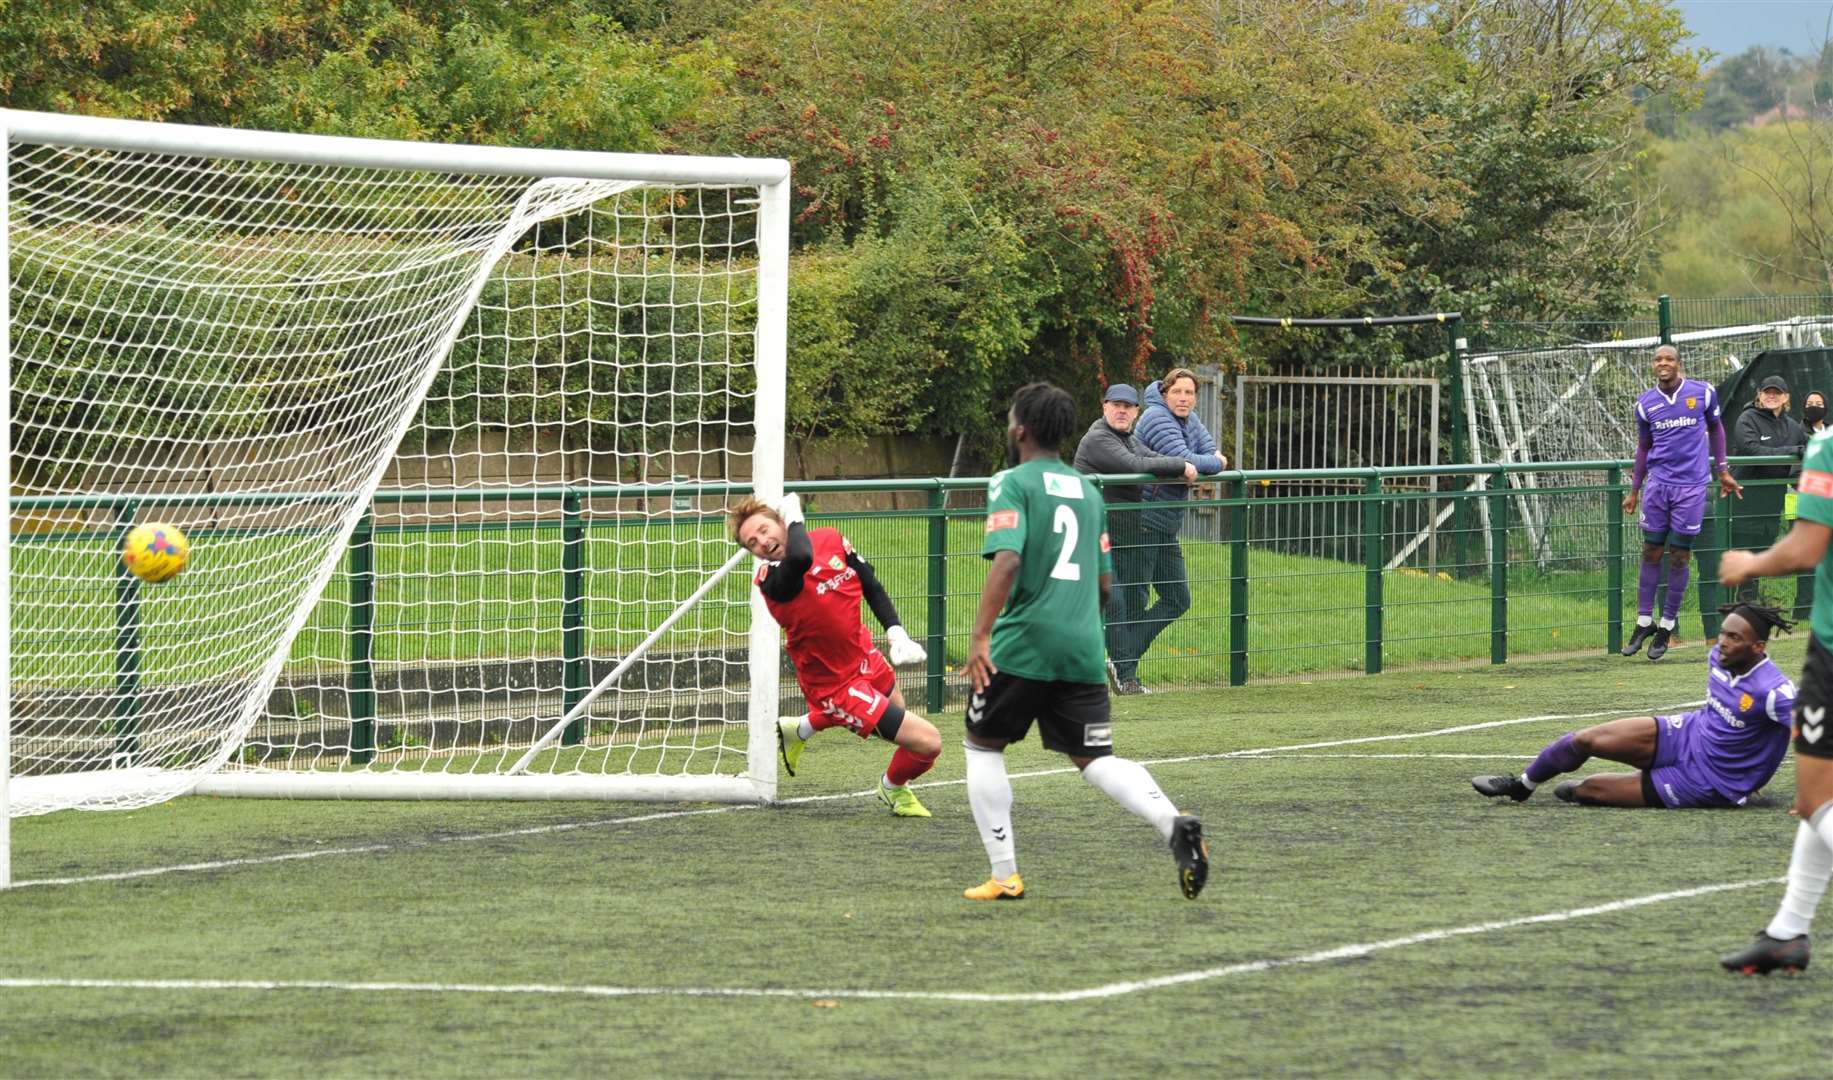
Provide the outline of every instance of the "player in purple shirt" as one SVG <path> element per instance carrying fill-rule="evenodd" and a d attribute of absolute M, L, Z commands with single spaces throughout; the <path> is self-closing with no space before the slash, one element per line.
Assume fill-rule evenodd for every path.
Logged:
<path fill-rule="evenodd" d="M 1631 487 L 1623 502 L 1624 513 L 1634 513 L 1640 500 L 1644 544 L 1638 584 L 1638 620 L 1621 654 L 1631 657 L 1652 637 L 1647 658 L 1655 661 L 1666 653 L 1690 576 L 1690 552 L 1704 521 L 1707 484 L 1712 474 L 1718 475 L 1721 497 L 1742 496 L 1742 487 L 1729 472 L 1725 437 L 1716 390 L 1704 381 L 1683 378 L 1677 349 L 1670 344 L 1658 347 L 1652 365 L 1658 384 L 1640 395 L 1635 406 L 1638 441 Z M 1668 565 L 1666 593 L 1658 626 L 1652 612 L 1664 554 Z"/>
<path fill-rule="evenodd" d="M 1525 801 L 1539 785 L 1558 774 L 1574 771 L 1593 755 L 1638 767 L 1641 773 L 1595 775 L 1557 785 L 1555 795 L 1564 801 L 1603 806 L 1688 808 L 1741 807 L 1770 780 L 1788 750 L 1796 687 L 1766 655 L 1771 628 L 1792 629 L 1777 608 L 1740 602 L 1720 608 L 1724 618 L 1716 646 L 1710 655 L 1707 705 L 1681 716 L 1627 718 L 1565 734 L 1544 748 L 1522 776 L 1478 776 L 1472 786 L 1484 796 Z"/>

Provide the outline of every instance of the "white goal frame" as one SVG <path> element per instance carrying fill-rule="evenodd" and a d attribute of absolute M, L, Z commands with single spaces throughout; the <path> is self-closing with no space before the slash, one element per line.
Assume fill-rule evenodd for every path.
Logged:
<path fill-rule="evenodd" d="M 12 273 L 8 192 L 12 145 L 22 143 L 304 165 L 725 187 L 757 190 L 755 369 L 756 391 L 751 489 L 761 498 L 774 499 L 783 491 L 790 165 L 785 160 L 660 155 L 420 143 L 223 129 L 0 109 L 0 129 L 9 153 L 0 163 L 0 332 L 0 361 L 6 368 L 7 392 L 0 400 L 0 446 L 7 450 L 9 538 L 0 552 L 0 596 L 10 617 L 0 627 L 0 889 L 11 884 L 10 857 L 12 686 L 11 572 L 13 368 L 10 301 Z M 778 630 L 754 591 L 750 599 L 747 651 L 750 685 L 746 711 L 745 766 L 742 775 L 469 776 L 328 774 L 207 776 L 192 790 L 227 795 L 284 797 L 657 799 L 765 802 L 775 798 L 779 652 Z M 441 343 L 441 360 L 417 390 L 422 398 L 462 328 L 455 322 Z M 286 649 L 284 644 L 267 674 L 277 678 Z M 391 456 L 387 454 L 368 482 L 373 490 Z M 411 416 L 391 435 L 397 447 L 411 422 Z M 464 308 L 469 311 L 483 285 L 481 274 Z M 289 643 L 307 620 L 296 618 L 286 636 Z"/>

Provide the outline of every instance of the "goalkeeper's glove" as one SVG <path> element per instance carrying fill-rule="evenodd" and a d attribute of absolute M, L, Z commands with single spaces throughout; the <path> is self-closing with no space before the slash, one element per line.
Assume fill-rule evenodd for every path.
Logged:
<path fill-rule="evenodd" d="M 927 651 L 915 641 L 901 625 L 895 625 L 887 628 L 886 635 L 889 645 L 889 659 L 894 666 L 909 666 L 924 663 L 927 659 Z"/>
<path fill-rule="evenodd" d="M 799 495 L 792 493 L 786 493 L 779 501 L 777 505 L 778 514 L 785 527 L 803 522 L 804 518 Z"/>

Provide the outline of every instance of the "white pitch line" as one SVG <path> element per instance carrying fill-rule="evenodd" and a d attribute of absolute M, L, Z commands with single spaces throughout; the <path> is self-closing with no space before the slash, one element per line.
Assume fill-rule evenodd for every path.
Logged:
<path fill-rule="evenodd" d="M 1014 993 L 734 987 L 652 987 L 546 984 L 501 984 L 287 980 L 45 978 L 0 978 L 0 989 L 102 989 L 176 991 L 325 991 L 355 993 L 399 993 L 574 996 L 608 998 L 663 997 L 926 1001 L 1006 1004 L 1063 1003 L 1102 999 L 1290 967 L 1359 958 L 1386 951 L 1529 926 L 1565 922 L 1717 893 L 1781 884 L 1787 879 L 1776 877 L 1700 886 L 1561 911 L 1431 930 L 1376 941 L 1346 945 L 1283 958 L 1262 959 L 1068 991 Z"/>
<path fill-rule="evenodd" d="M 440 844 L 481 841 L 550 834 L 687 817 L 713 815 L 760 809 L 757 805 L 741 804 L 682 810 L 661 811 L 608 819 L 550 824 L 414 841 L 324 849 L 233 859 L 205 861 L 91 875 L 15 881 L 11 889 L 112 882 L 142 879 L 176 873 L 209 871 L 347 855 L 425 848 Z M 1251 758 L 1352 745 L 1425 738 L 1541 722 L 1578 720 L 1635 713 L 1636 708 L 1619 708 L 1575 714 L 1550 714 L 1476 723 L 1431 730 L 1145 760 L 1142 764 L 1156 766 Z M 774 805 L 789 806 L 874 797 L 875 788 L 852 792 L 781 799 Z M 1008 779 L 1018 780 L 1077 773 L 1073 766 L 1014 773 Z M 912 786 L 925 789 L 964 785 L 965 779 L 920 783 Z M 1655 708 L 1641 714 L 1665 713 L 1704 704 L 1699 701 Z"/>
<path fill-rule="evenodd" d="M 16 890 L 28 887 L 83 884 L 131 880 L 174 873 L 206 871 L 337 856 L 425 848 L 441 843 L 482 841 L 520 836 L 557 833 L 622 824 L 758 809 L 755 805 L 731 805 L 689 810 L 667 811 L 594 821 L 559 823 L 483 833 L 350 847 L 318 849 L 300 852 L 189 863 L 74 877 L 15 881 L 11 887 Z"/>
<path fill-rule="evenodd" d="M 1324 761 L 1339 760 L 1462 760 L 1485 761 L 1532 761 L 1536 755 L 1527 754 L 1389 753 L 1264 753 L 1240 760 L 1320 760 Z"/>
<path fill-rule="evenodd" d="M 1644 712 L 1622 708 L 1575 714 L 1551 714 L 1454 726 L 1426 732 L 1363 737 L 1235 752 L 1218 756 L 1241 757 L 1298 750 L 1316 749 L 1455 734 L 1538 722 L 1588 719 L 1606 716 L 1639 715 L 1664 715 L 1677 710 L 1699 707 L 1705 703 L 1703 699 L 1673 705 L 1656 707 Z M 1197 758 L 1183 759 L 1165 759 L 1162 763 L 1183 760 L 1200 760 Z"/>

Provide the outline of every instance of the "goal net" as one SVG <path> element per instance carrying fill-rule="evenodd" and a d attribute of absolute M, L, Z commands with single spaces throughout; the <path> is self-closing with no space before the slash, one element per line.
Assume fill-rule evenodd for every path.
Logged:
<path fill-rule="evenodd" d="M 1658 337 L 1483 352 L 1465 357 L 1464 403 L 1473 460 L 1480 464 L 1591 462 L 1629 459 L 1635 452 L 1634 400 L 1654 381 L 1649 365 Z M 1807 316 L 1775 322 L 1675 333 L 1686 375 L 1717 385 L 1766 349 L 1817 345 L 1833 338 L 1833 316 Z M 1541 567 L 1597 559 L 1606 548 L 1594 531 L 1601 528 L 1595 494 L 1529 494 L 1517 501 L 1528 550 Z M 1525 489 L 1583 487 L 1599 483 L 1599 473 L 1540 472 L 1509 475 L 1509 483 Z M 1476 500 L 1480 511 L 1487 515 L 1485 500 Z"/>
<path fill-rule="evenodd" d="M 12 451 L 8 716 L 0 741 L 0 817 L 139 806 L 189 791 L 298 796 L 770 798 L 774 793 L 778 662 L 774 624 L 758 615 L 719 512 L 738 494 L 781 492 L 788 170 L 784 162 L 398 144 L 0 112 L 9 139 L 3 193 Z M 188 569 L 156 586 L 127 575 L 117 556 L 130 523 L 176 524 L 192 543 Z"/>

